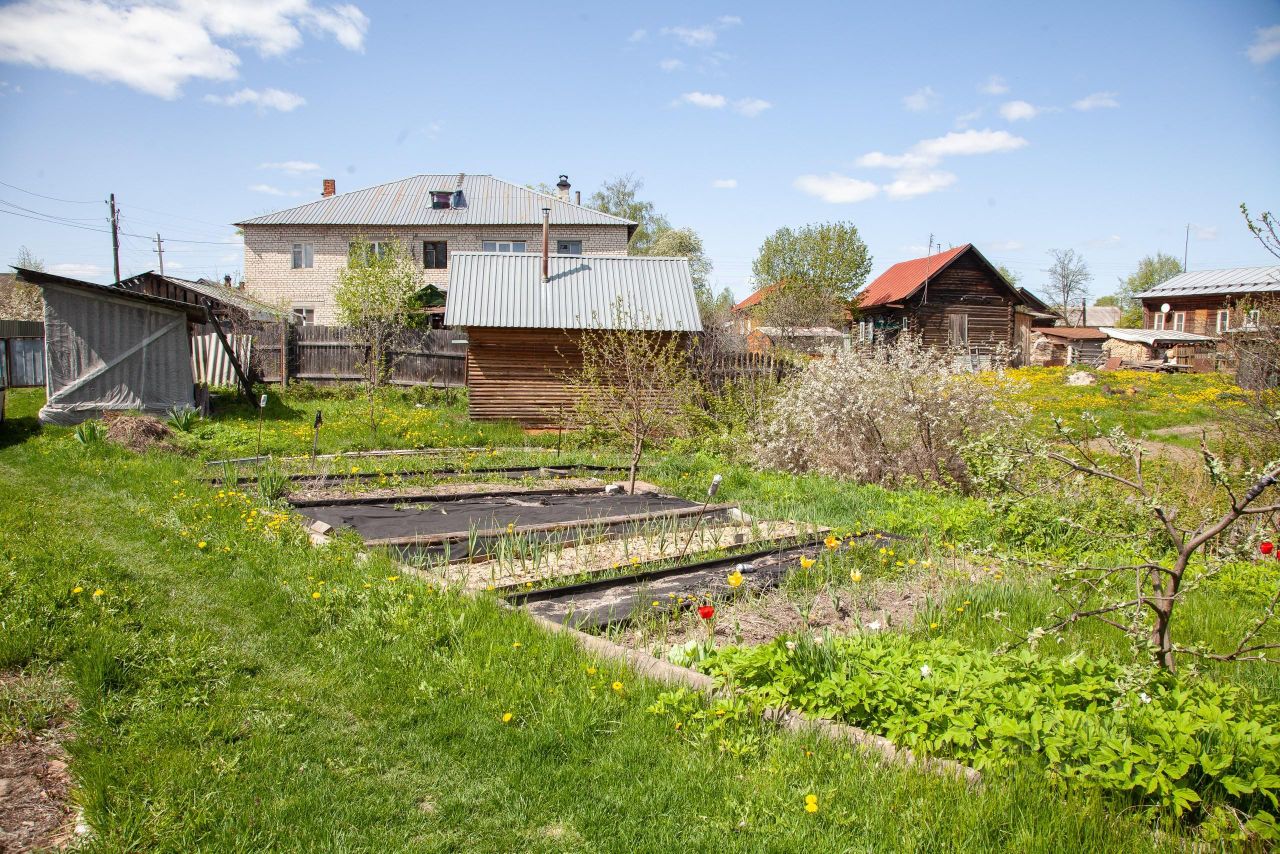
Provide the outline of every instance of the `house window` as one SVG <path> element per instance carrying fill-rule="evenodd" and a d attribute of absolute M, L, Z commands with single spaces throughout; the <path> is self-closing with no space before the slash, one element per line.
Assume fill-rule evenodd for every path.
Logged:
<path fill-rule="evenodd" d="M 452 206 L 451 201 L 453 194 L 451 191 L 431 191 L 432 209 L 448 209 Z"/>
<path fill-rule="evenodd" d="M 948 314 L 949 328 L 949 343 L 953 346 L 967 346 L 969 340 L 968 331 L 968 315 L 961 313 Z"/>
<path fill-rule="evenodd" d="M 446 269 L 448 259 L 447 242 L 443 241 L 431 242 L 424 241 L 422 245 L 423 249 L 423 266 L 427 269 Z"/>
<path fill-rule="evenodd" d="M 1165 330 L 1165 317 L 1163 313 L 1154 313 L 1152 316 L 1152 330 Z"/>
<path fill-rule="evenodd" d="M 1247 312 L 1245 326 L 1249 329 L 1257 329 L 1260 319 L 1260 309 L 1252 309 Z"/>
<path fill-rule="evenodd" d="M 526 251 L 526 241 L 482 241 L 482 250 L 486 252 L 518 253 L 522 253 Z"/>
<path fill-rule="evenodd" d="M 384 257 L 390 248 L 386 242 L 380 241 L 370 241 L 367 243 L 369 259 Z M 357 244 L 353 242 L 349 244 L 349 257 L 355 254 Z"/>
<path fill-rule="evenodd" d="M 307 307 L 296 306 L 292 308 L 293 317 L 300 325 L 307 326 L 314 325 L 315 321 L 314 316 L 315 313 L 313 308 Z"/>
<path fill-rule="evenodd" d="M 1180 332 L 1185 331 L 1185 326 L 1186 312 L 1175 312 L 1173 316 L 1173 330 Z"/>
<path fill-rule="evenodd" d="M 292 246 L 292 258 L 291 265 L 292 269 L 305 269 L 313 268 L 314 264 L 314 248 L 313 244 L 307 243 L 294 243 Z"/>
<path fill-rule="evenodd" d="M 1230 319 L 1230 311 L 1227 309 L 1217 310 L 1216 317 L 1216 331 L 1220 333 L 1228 331 Z"/>
<path fill-rule="evenodd" d="M 557 254 L 566 255 L 582 255 L 582 240 L 557 240 L 556 249 Z"/>

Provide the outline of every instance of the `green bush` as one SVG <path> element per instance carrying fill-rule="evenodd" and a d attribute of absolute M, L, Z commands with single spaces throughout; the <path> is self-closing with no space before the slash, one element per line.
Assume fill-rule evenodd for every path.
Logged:
<path fill-rule="evenodd" d="M 1065 785 L 1103 790 L 1157 812 L 1164 808 L 1176 816 L 1213 817 L 1226 807 L 1248 816 L 1250 832 L 1270 839 L 1280 788 L 1280 707 L 1259 703 L 1247 690 L 1202 679 L 1181 681 L 1167 674 L 1126 669 L 1112 662 L 1079 656 L 1053 659 L 1026 649 L 1002 655 L 971 650 L 942 639 L 922 641 L 896 635 L 780 639 L 760 647 L 721 649 L 701 667 L 740 688 L 748 700 L 768 705 L 787 705 L 813 715 L 838 719 L 883 735 L 895 743 L 929 755 L 953 757 L 985 770 L 1005 770 L 1030 759 L 1043 763 L 1050 778 Z"/>

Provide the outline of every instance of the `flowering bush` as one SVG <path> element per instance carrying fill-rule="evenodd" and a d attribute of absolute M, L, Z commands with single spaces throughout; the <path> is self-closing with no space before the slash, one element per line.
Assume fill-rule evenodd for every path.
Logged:
<path fill-rule="evenodd" d="M 1018 409 L 997 405 L 1004 383 L 989 379 L 977 382 L 965 354 L 923 346 L 918 338 L 905 335 L 892 344 L 860 345 L 827 353 L 789 381 L 756 434 L 755 455 L 760 464 L 794 473 L 815 471 L 891 486 L 913 483 L 935 483 L 971 489 L 975 475 L 966 453 L 973 443 L 1011 440 L 1025 419 Z"/>

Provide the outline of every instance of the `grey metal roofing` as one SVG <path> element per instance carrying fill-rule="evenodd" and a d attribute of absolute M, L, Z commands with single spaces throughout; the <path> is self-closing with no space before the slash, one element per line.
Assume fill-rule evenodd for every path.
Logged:
<path fill-rule="evenodd" d="M 619 307 L 630 328 L 658 331 L 701 332 L 702 327 L 687 259 L 681 258 L 549 255 L 549 281 L 541 281 L 541 253 L 490 253 L 456 252 L 450 255 L 449 283 L 444 322 L 446 326 L 566 329 L 616 328 Z"/>
<path fill-rule="evenodd" d="M 267 315 L 278 319 L 285 314 L 283 310 L 247 296 L 243 292 L 220 283 L 202 279 L 193 281 L 165 275 L 165 278 L 180 286 L 202 294 L 212 299 L 240 309 L 251 315 Z"/>
<path fill-rule="evenodd" d="M 1161 342 L 1170 343 L 1191 343 L 1212 342 L 1217 339 L 1208 336 L 1173 330 L 1136 329 L 1104 327 L 1099 330 L 1109 337 L 1117 340 L 1141 343 L 1151 345 Z M 1051 334 L 1053 330 L 1041 330 Z"/>
<path fill-rule="evenodd" d="M 551 208 L 550 222 L 557 225 L 625 225 L 634 230 L 636 223 L 490 176 L 453 173 L 415 176 L 376 186 L 330 196 L 306 204 L 238 222 L 239 226 L 274 225 L 338 225 L 405 226 L 541 224 L 543 207 Z M 459 190 L 462 194 L 463 206 L 444 209 L 433 209 L 431 192 Z"/>
<path fill-rule="evenodd" d="M 1152 299 L 1170 296 L 1223 296 L 1241 293 L 1280 292 L 1280 266 L 1267 266 L 1197 271 L 1179 274 L 1154 287 L 1136 295 L 1137 299 Z"/>

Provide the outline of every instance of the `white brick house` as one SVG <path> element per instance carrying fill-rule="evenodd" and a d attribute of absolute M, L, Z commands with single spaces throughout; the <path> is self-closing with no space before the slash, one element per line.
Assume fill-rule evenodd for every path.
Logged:
<path fill-rule="evenodd" d="M 548 195 L 491 176 L 454 173 L 418 176 L 338 195 L 332 180 L 326 180 L 320 200 L 237 223 L 244 233 L 244 270 L 246 291 L 259 300 L 291 310 L 305 323 L 330 324 L 338 321 L 333 296 L 340 270 L 346 266 L 350 244 L 360 237 L 370 242 L 398 239 L 410 250 L 424 282 L 445 289 L 448 279 L 448 255 L 454 252 L 541 252 L 543 208 L 550 208 L 550 253 L 574 255 L 624 255 L 636 223 L 570 202 L 568 180 L 561 176 L 557 195 Z"/>

